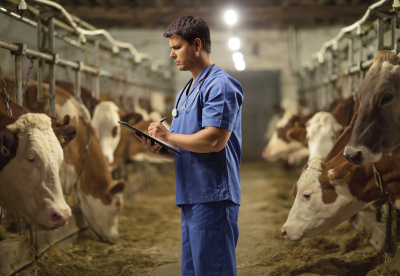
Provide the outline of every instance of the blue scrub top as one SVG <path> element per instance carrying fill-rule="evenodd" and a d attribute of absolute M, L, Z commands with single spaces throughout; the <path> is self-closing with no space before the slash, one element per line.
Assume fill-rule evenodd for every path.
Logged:
<path fill-rule="evenodd" d="M 241 134 L 241 114 L 243 98 L 243 90 L 239 82 L 234 79 L 219 67 L 214 66 L 205 80 L 200 92 L 196 95 L 200 85 L 199 81 L 204 77 L 212 64 L 203 69 L 192 86 L 191 93 L 185 103 L 186 90 L 181 97 L 177 106 L 177 115 L 172 121 L 170 132 L 182 134 L 194 134 L 208 126 L 223 128 L 231 131 L 231 135 L 225 148 L 218 152 L 202 153 L 194 153 L 180 148 L 181 155 L 175 155 L 176 193 L 176 205 L 191 204 L 229 200 L 240 205 L 241 194 L 240 173 L 242 135 Z M 181 110 L 182 102 L 185 109 L 194 100 L 193 104 L 186 110 Z M 181 90 L 175 100 L 178 101 Z"/>

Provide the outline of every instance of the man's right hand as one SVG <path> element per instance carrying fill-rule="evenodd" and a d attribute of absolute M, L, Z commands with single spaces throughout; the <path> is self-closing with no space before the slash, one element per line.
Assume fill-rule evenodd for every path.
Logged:
<path fill-rule="evenodd" d="M 159 144 L 151 145 L 151 139 L 149 139 L 136 133 L 133 134 L 142 141 L 142 145 L 145 149 L 145 150 L 154 155 L 162 157 L 170 160 L 174 160 L 175 156 L 174 154 L 169 152 L 161 153 L 160 151 L 162 147 L 163 146 Z"/>

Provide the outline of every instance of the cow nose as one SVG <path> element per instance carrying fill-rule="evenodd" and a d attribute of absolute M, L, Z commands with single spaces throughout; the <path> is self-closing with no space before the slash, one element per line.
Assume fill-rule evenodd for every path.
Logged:
<path fill-rule="evenodd" d="M 287 234 L 286 230 L 282 228 L 281 230 L 281 234 L 283 238 L 286 238 Z"/>
<path fill-rule="evenodd" d="M 65 225 L 68 220 L 70 219 L 71 215 L 71 213 L 69 212 L 65 212 L 62 211 L 58 212 L 54 212 L 51 216 L 51 220 L 55 228 L 56 227 Z"/>
<path fill-rule="evenodd" d="M 353 150 L 346 148 L 344 152 L 345 158 L 351 163 L 355 165 L 361 165 L 361 164 L 363 160 L 362 152 L 359 150 Z"/>

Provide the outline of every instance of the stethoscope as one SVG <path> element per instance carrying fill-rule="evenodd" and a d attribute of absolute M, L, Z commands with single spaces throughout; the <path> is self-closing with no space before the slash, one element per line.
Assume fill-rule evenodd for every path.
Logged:
<path fill-rule="evenodd" d="M 190 108 L 194 101 L 197 95 L 201 89 L 212 68 L 216 65 L 214 63 L 207 72 L 205 76 L 198 82 L 201 83 L 198 90 L 193 98 L 191 103 L 185 108 L 184 109 L 183 105 L 194 90 L 194 89 L 189 93 L 188 94 L 182 103 L 180 107 L 181 110 L 186 110 Z M 188 83 L 186 84 L 179 97 L 175 107 L 172 111 L 172 116 L 175 117 L 177 116 L 177 110 L 179 102 L 180 102 L 181 98 L 187 87 L 193 80 L 193 79 L 194 78 L 190 79 Z"/>

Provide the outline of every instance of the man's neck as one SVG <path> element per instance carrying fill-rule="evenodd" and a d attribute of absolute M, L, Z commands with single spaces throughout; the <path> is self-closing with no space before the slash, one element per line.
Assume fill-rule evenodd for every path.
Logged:
<path fill-rule="evenodd" d="M 213 64 L 212 60 L 211 59 L 210 55 L 208 55 L 204 57 L 200 59 L 200 60 L 196 66 L 190 70 L 192 74 L 193 78 L 193 80 L 192 84 L 195 82 L 198 76 L 201 72 L 202 70 L 208 66 Z"/>

